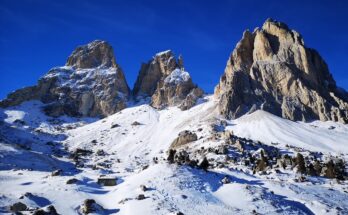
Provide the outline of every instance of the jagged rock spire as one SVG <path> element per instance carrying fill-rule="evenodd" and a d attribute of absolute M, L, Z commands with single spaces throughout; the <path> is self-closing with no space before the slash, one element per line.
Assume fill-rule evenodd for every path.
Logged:
<path fill-rule="evenodd" d="M 215 89 L 215 94 L 219 101 L 219 109 L 221 114 L 231 118 L 236 118 L 244 114 L 257 109 L 262 109 L 291 120 L 312 120 L 319 119 L 324 121 L 329 120 L 344 122 L 348 122 L 348 94 L 338 88 L 326 64 L 317 51 L 306 47 L 301 35 L 295 31 L 288 28 L 286 24 L 268 18 L 260 30 L 258 28 L 253 32 L 245 31 L 242 38 L 238 43 L 228 60 L 227 65 L 218 85 Z"/>
<path fill-rule="evenodd" d="M 188 72 L 184 70 L 183 59 L 181 55 L 177 60 L 171 50 L 167 50 L 156 54 L 148 63 L 142 65 L 137 79 L 134 86 L 133 94 L 136 99 L 147 97 L 151 97 L 151 105 L 156 108 L 162 108 L 168 106 L 178 105 L 182 110 L 188 109 L 194 105 L 197 99 L 203 95 L 203 91 L 195 85 L 194 85 Z"/>

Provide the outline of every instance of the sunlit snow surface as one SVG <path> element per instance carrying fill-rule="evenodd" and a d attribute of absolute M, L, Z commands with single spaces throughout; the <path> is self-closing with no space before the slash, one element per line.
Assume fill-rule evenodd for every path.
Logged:
<path fill-rule="evenodd" d="M 212 97 L 208 96 L 202 102 L 186 112 L 174 107 L 159 111 L 147 105 L 134 106 L 101 120 L 86 118 L 82 119 L 63 117 L 56 119 L 42 115 L 40 102 L 27 102 L 17 107 L 0 110 L 0 214 L 6 214 L 7 208 L 10 204 L 20 201 L 33 208 L 53 204 L 60 214 L 77 214 L 79 206 L 86 198 L 92 198 L 106 209 L 104 214 L 174 214 L 179 211 L 185 214 L 251 214 L 254 210 L 261 214 L 348 214 L 348 191 L 346 182 L 340 184 L 335 181 L 318 177 L 311 177 L 308 182 L 294 183 L 295 173 L 288 171 L 277 175 L 274 171 L 268 175 L 254 175 L 241 165 L 231 169 L 213 169 L 208 172 L 183 166 L 171 165 L 164 161 L 168 147 L 181 130 L 195 131 L 200 139 L 192 146 L 199 147 L 208 147 L 219 143 L 203 140 L 210 135 L 209 130 L 212 122 L 219 117 L 216 113 L 216 104 Z M 314 122 L 310 123 L 294 122 L 280 118 L 263 111 L 256 112 L 228 122 L 227 129 L 232 130 L 237 136 L 249 138 L 287 150 L 286 145 L 298 147 L 334 155 L 342 154 L 347 160 L 348 146 L 348 125 L 330 122 Z M 77 170 L 65 152 L 66 148 L 73 150 L 77 148 L 85 148 L 96 152 L 99 148 L 106 152 L 106 156 L 91 155 L 85 162 L 85 167 Z M 102 162 L 111 164 L 111 175 L 117 176 L 119 185 L 111 187 L 101 187 L 96 182 L 98 175 L 110 173 L 104 170 L 92 170 L 92 166 Z M 223 185 L 220 181 L 225 175 L 229 175 L 232 183 Z M 51 172 L 56 169 L 63 169 L 63 176 L 51 176 Z M 76 178 L 80 181 L 76 184 L 67 185 L 66 181 L 71 178 Z M 35 197 L 19 199 L 25 192 L 31 192 Z M 136 201 L 135 196 L 145 193 L 146 199 Z M 145 185 L 150 189 L 145 192 L 140 190 L 140 185 Z M 158 165 L 153 162 L 154 156 L 159 158 Z M 142 124 L 137 126 L 131 125 L 135 121 Z M 47 142 L 55 142 L 54 147 Z M 111 129 L 114 124 L 120 125 Z M 119 202 L 126 199 L 123 204 Z M 29 150 L 24 146 L 30 146 Z"/>
<path fill-rule="evenodd" d="M 178 68 L 177 68 L 171 72 L 171 74 L 166 77 L 164 81 L 166 83 L 172 83 L 179 84 L 177 83 L 187 82 L 190 78 L 190 76 L 188 72 Z"/>

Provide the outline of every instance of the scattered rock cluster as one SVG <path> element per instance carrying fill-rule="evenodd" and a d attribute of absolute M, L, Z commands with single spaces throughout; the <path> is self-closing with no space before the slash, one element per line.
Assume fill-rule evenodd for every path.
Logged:
<path fill-rule="evenodd" d="M 12 212 L 19 215 L 24 214 L 21 212 L 29 212 L 34 215 L 59 215 L 59 213 L 58 213 L 53 205 L 50 205 L 44 208 L 39 208 L 33 209 L 35 208 L 29 208 L 28 206 L 21 202 L 17 202 L 17 203 L 12 204 L 9 208 L 11 212 Z M 32 195 L 31 193 L 30 195 Z"/>
<path fill-rule="evenodd" d="M 305 157 L 299 152 L 295 157 L 291 157 L 288 155 L 284 155 L 280 158 L 277 159 L 277 163 L 276 167 L 279 167 L 283 169 L 288 169 L 286 168 L 295 169 L 299 173 L 306 175 L 315 176 L 322 176 L 328 178 L 335 178 L 341 180 L 347 180 L 347 173 L 345 169 L 346 164 L 342 159 L 336 158 L 331 158 L 326 161 L 321 160 L 317 158 L 311 156 Z"/>
<path fill-rule="evenodd" d="M 93 154 L 93 151 L 85 149 L 78 148 L 76 149 L 70 154 L 70 158 L 75 162 L 75 166 L 79 167 L 83 167 L 84 165 L 84 163 L 82 161 L 83 157 L 86 156 Z"/>
<path fill-rule="evenodd" d="M 322 176 L 328 178 L 335 178 L 341 180 L 346 180 L 348 176 L 345 168 L 346 166 L 345 162 L 341 159 L 336 158 L 336 159 L 331 158 L 325 161 L 319 153 L 309 153 L 309 155 L 305 156 L 301 153 L 297 153 L 294 157 L 287 154 L 282 154 L 277 147 L 264 144 L 258 141 L 256 142 L 249 139 L 237 137 L 230 131 L 224 131 L 223 127 L 218 129 L 214 124 L 212 138 L 207 138 L 208 142 L 214 139 L 214 141 L 224 141 L 219 146 L 206 148 L 202 147 L 198 149 L 194 147 L 193 148 L 187 147 L 171 147 L 168 152 L 167 162 L 179 165 L 188 165 L 206 170 L 209 168 L 220 168 L 233 165 L 242 165 L 252 170 L 254 174 L 258 173 L 263 174 L 273 169 L 277 172 L 284 170 L 291 170 L 302 175 L 317 176 Z M 185 131 L 184 134 L 187 134 L 191 132 Z M 295 149 L 299 151 L 301 149 Z M 204 158 L 200 160 L 199 158 Z"/>
<path fill-rule="evenodd" d="M 59 215 L 54 206 L 52 205 L 51 205 L 47 207 L 42 209 L 38 209 L 33 212 L 33 215 Z"/>

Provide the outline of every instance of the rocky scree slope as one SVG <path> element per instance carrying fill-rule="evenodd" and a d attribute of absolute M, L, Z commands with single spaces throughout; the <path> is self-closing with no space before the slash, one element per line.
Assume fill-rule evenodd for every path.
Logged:
<path fill-rule="evenodd" d="M 107 42 L 96 40 L 86 45 L 78 47 L 69 57 L 65 66 L 53 68 L 39 80 L 37 85 L 20 89 L 8 95 L 6 99 L 0 102 L 0 107 L 7 107 L 17 105 L 25 101 L 32 100 L 39 100 L 46 104 L 44 110 L 47 115 L 54 116 L 66 115 L 73 116 L 106 116 L 114 113 L 126 107 L 126 102 L 129 96 L 130 92 L 129 88 L 122 70 L 116 62 L 114 56 L 112 47 Z"/>
<path fill-rule="evenodd" d="M 300 34 L 293 30 L 289 29 L 287 25 L 268 18 L 261 28 L 257 28 L 253 32 L 245 31 L 242 38 L 238 43 L 229 58 L 224 73 L 215 89 L 215 95 L 219 100 L 219 110 L 221 114 L 229 118 L 237 118 L 246 113 L 251 112 L 257 109 L 262 109 L 282 117 L 292 120 L 301 120 L 305 121 L 318 119 L 322 121 L 332 120 L 347 123 L 348 121 L 348 93 L 337 87 L 335 81 L 330 73 L 327 65 L 318 53 L 313 49 L 306 47 Z"/>
<path fill-rule="evenodd" d="M 196 103 L 197 99 L 203 95 L 203 91 L 194 84 L 188 72 L 184 70 L 183 59 L 180 55 L 177 60 L 172 52 L 169 50 L 157 54 L 147 63 L 142 64 L 140 71 L 133 90 L 133 94 L 137 100 L 148 97 L 151 97 L 151 105 L 156 108 L 160 109 L 169 106 L 178 105 L 180 109 L 185 110 L 189 109 Z"/>

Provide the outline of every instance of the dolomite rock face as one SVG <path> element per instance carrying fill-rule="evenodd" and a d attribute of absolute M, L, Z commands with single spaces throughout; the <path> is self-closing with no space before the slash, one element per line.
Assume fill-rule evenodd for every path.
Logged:
<path fill-rule="evenodd" d="M 263 25 L 261 29 L 255 29 L 254 32 L 245 31 L 242 38 L 237 44 L 228 61 L 224 73 L 220 79 L 220 83 L 215 87 L 215 95 L 219 101 L 219 109 L 220 113 L 228 118 L 236 118 L 246 113 L 251 112 L 257 109 L 262 109 L 282 117 L 292 120 L 298 120 L 307 121 L 312 120 L 348 122 L 348 93 L 337 87 L 335 81 L 330 73 L 327 65 L 317 51 L 306 47 L 300 34 L 293 30 L 290 30 L 285 24 L 269 19 Z"/>
<path fill-rule="evenodd" d="M 41 100 L 45 105 L 44 110 L 48 115 L 53 116 L 67 115 L 72 116 L 83 116 L 100 117 L 110 115 L 126 107 L 126 103 L 130 93 L 128 86 L 121 68 L 116 63 L 113 53 L 113 49 L 107 42 L 97 40 L 85 45 L 77 48 L 67 60 L 66 66 L 53 68 L 44 76 L 39 80 L 37 85 L 20 89 L 8 95 L 6 99 L 0 102 L 1 107 L 13 106 L 29 100 Z"/>
<path fill-rule="evenodd" d="M 66 66 L 70 66 L 75 68 L 82 69 L 90 68 L 103 67 L 107 68 L 111 67 L 115 68 L 119 66 L 116 63 L 112 47 L 105 41 L 96 40 L 86 45 L 81 46 L 75 49 L 71 55 L 69 57 L 67 61 Z"/>
<path fill-rule="evenodd" d="M 194 84 L 193 83 L 188 72 L 184 70 L 183 61 L 181 55 L 177 60 L 170 50 L 156 54 L 147 64 L 142 64 L 138 77 L 134 86 L 133 93 L 134 97 L 138 100 L 142 98 L 150 97 L 152 106 L 160 109 L 169 106 L 178 106 L 183 110 L 188 109 L 195 105 L 197 99 L 203 95 L 203 91 Z"/>

